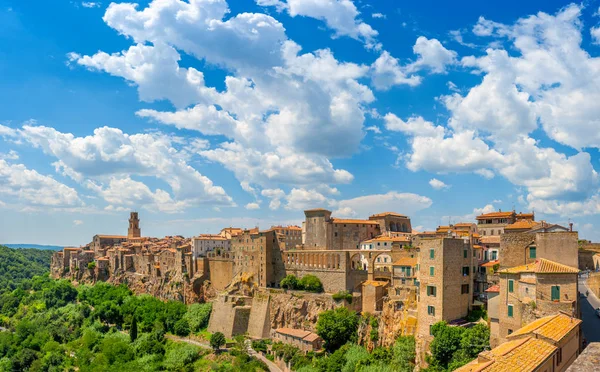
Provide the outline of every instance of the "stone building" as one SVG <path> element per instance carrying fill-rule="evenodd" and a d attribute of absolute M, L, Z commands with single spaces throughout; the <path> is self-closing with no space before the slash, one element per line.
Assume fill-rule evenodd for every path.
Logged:
<path fill-rule="evenodd" d="M 278 328 L 271 331 L 271 337 L 274 342 L 280 342 L 294 346 L 304 352 L 315 351 L 321 350 L 323 345 L 323 339 L 315 333 L 309 331 L 290 328 Z"/>
<path fill-rule="evenodd" d="M 128 233 L 128 239 L 136 238 L 140 238 L 141 236 L 141 230 L 139 224 L 140 220 L 139 222 L 138 212 L 131 212 L 130 215 Z"/>
<path fill-rule="evenodd" d="M 381 235 L 371 239 L 361 242 L 360 246 L 360 250 L 365 252 L 360 255 L 360 263 L 364 270 L 368 270 L 369 262 L 374 251 L 389 250 L 395 245 L 399 249 L 410 246 L 411 244 L 411 238 L 408 236 L 391 236 Z M 374 262 L 377 269 L 387 271 L 391 271 L 392 265 L 392 260 L 390 254 L 380 254 Z"/>
<path fill-rule="evenodd" d="M 490 372 L 494 371 L 551 372 L 561 372 L 567 370 L 579 355 L 581 351 L 581 320 L 560 313 L 539 319 L 517 330 L 510 336 L 508 341 L 488 351 L 482 351 L 476 359 L 455 371 L 457 372 Z"/>
<path fill-rule="evenodd" d="M 286 249 L 294 249 L 298 246 L 302 246 L 302 228 L 298 226 L 292 226 L 272 226 L 270 230 L 274 230 L 278 234 L 285 237 L 286 245 Z"/>
<path fill-rule="evenodd" d="M 233 238 L 232 237 L 236 236 L 240 234 L 245 230 L 241 228 L 228 227 L 230 228 L 224 228 L 220 231 L 219 235 L 229 240 Z"/>
<path fill-rule="evenodd" d="M 467 316 L 472 304 L 473 264 L 472 247 L 469 238 L 438 238 L 419 239 L 416 244 L 419 249 L 419 289 L 418 320 L 417 335 L 427 343 L 432 339 L 429 327 L 438 322 L 444 320 L 449 322 Z"/>
<path fill-rule="evenodd" d="M 500 280 L 500 286 L 498 310 L 499 326 L 498 335 L 491 335 L 501 342 L 507 341 L 509 335 L 539 317 L 554 314 L 563 311 L 569 314 L 579 315 L 578 302 L 578 269 L 542 258 L 532 263 L 520 266 L 499 270 Z"/>
<path fill-rule="evenodd" d="M 113 246 L 127 241 L 127 236 L 119 235 L 95 235 L 92 240 L 91 246 L 96 256 L 104 256 L 107 249 Z"/>
<path fill-rule="evenodd" d="M 373 238 L 381 234 L 380 224 L 379 220 L 341 219 L 331 217 L 331 211 L 323 209 L 305 210 L 305 220 L 304 225 L 305 243 L 302 249 L 313 250 L 338 250 L 359 249 L 360 242 Z"/>
<path fill-rule="evenodd" d="M 234 270 L 234 276 L 240 273 L 249 273 L 254 275 L 255 283 L 260 287 L 264 287 L 269 286 L 273 287 L 278 286 L 279 282 L 285 277 L 285 272 L 284 263 L 282 257 L 282 252 L 285 248 L 285 239 L 283 239 L 273 230 L 262 231 L 250 230 L 244 230 L 242 233 L 232 238 L 231 245 L 231 252 L 233 256 Z"/>
<path fill-rule="evenodd" d="M 389 285 L 389 282 L 383 281 L 368 280 L 362 283 L 362 311 L 364 312 L 373 313 L 381 311 L 383 307 L 383 302 L 384 298 L 387 294 L 387 289 Z"/>
<path fill-rule="evenodd" d="M 499 330 L 499 306 L 500 300 L 499 296 L 500 288 L 499 284 L 497 284 L 492 286 L 485 290 L 486 295 L 488 307 L 487 311 L 488 319 L 489 320 L 488 325 L 490 329 L 490 345 L 493 347 L 499 345 L 499 340 L 498 338 L 500 333 Z"/>
<path fill-rule="evenodd" d="M 578 233 L 571 231 L 561 232 L 531 232 L 511 233 L 507 232 L 500 237 L 500 245 L 499 258 L 501 268 L 506 268 L 523 265 L 529 263 L 535 262 L 538 258 L 542 258 L 563 264 L 574 268 L 578 268 Z"/>
<path fill-rule="evenodd" d="M 404 215 L 393 212 L 384 212 L 369 216 L 369 220 L 378 222 L 379 224 L 381 234 L 387 236 L 406 236 L 411 234 L 412 230 L 411 222 L 409 217 Z"/>
<path fill-rule="evenodd" d="M 219 251 L 230 251 L 230 239 L 227 238 L 220 235 L 204 234 L 192 238 L 191 244 L 193 257 L 196 259 L 199 257 L 205 257 L 207 252 Z"/>
<path fill-rule="evenodd" d="M 503 212 L 500 210 L 497 212 L 486 213 L 476 217 L 477 223 L 477 231 L 483 236 L 495 236 L 502 235 L 506 226 L 514 223 L 518 220 L 529 220 L 534 221 L 535 217 L 533 213 L 516 213 L 515 211 Z"/>

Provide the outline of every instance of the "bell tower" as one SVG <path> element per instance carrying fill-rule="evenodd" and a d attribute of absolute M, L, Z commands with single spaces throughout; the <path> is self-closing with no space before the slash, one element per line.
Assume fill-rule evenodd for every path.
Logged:
<path fill-rule="evenodd" d="M 128 233 L 128 238 L 137 238 L 141 237 L 141 230 L 139 226 L 139 223 L 138 212 L 131 212 L 130 215 Z"/>

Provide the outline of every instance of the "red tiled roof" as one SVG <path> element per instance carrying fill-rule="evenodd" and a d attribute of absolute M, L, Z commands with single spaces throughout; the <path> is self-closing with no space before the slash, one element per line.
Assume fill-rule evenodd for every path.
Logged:
<path fill-rule="evenodd" d="M 500 287 L 499 285 L 494 285 L 490 287 L 484 292 L 499 293 Z"/>

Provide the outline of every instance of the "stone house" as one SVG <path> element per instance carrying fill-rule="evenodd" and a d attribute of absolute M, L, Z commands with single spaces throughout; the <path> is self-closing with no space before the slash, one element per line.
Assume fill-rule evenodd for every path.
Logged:
<path fill-rule="evenodd" d="M 338 250 L 359 249 L 360 242 L 370 239 L 381 234 L 380 221 L 378 220 L 340 219 L 331 217 L 331 211 L 323 209 L 313 209 L 304 211 L 305 215 L 304 230 L 304 242 L 303 249 L 312 250 Z"/>
<path fill-rule="evenodd" d="M 473 267 L 472 246 L 468 238 L 439 238 L 419 239 L 417 245 L 419 249 L 419 287 L 418 320 L 417 335 L 427 343 L 432 339 L 430 327 L 437 322 L 444 320 L 449 322 L 466 316 L 471 308 L 472 302 Z"/>
<path fill-rule="evenodd" d="M 383 307 L 383 302 L 384 298 L 387 294 L 387 290 L 390 282 L 383 281 L 368 280 L 362 283 L 362 311 L 364 312 L 373 313 L 381 311 Z"/>
<path fill-rule="evenodd" d="M 315 333 L 309 331 L 290 328 L 279 328 L 271 330 L 271 337 L 276 343 L 277 341 L 294 346 L 305 352 L 322 350 L 323 342 L 322 338 Z"/>
<path fill-rule="evenodd" d="M 220 235 L 203 234 L 196 237 L 193 237 L 191 241 L 191 251 L 194 259 L 197 259 L 199 257 L 205 257 L 207 252 L 220 251 L 230 251 L 230 240 Z"/>
<path fill-rule="evenodd" d="M 95 256 L 101 256 L 105 255 L 105 250 L 113 246 L 120 244 L 127 241 L 127 236 L 119 235 L 95 235 L 92 240 L 91 246 L 95 253 Z"/>
<path fill-rule="evenodd" d="M 379 229 L 382 235 L 393 237 L 396 236 L 408 236 L 412 231 L 411 221 L 409 217 L 405 215 L 400 214 L 393 212 L 384 212 L 369 216 L 369 220 L 379 222 Z"/>
<path fill-rule="evenodd" d="M 498 284 L 490 287 L 486 289 L 487 305 L 488 325 L 490 329 L 490 344 L 493 348 L 499 345 L 499 315 L 498 311 L 500 298 L 499 297 L 500 287 Z"/>
<path fill-rule="evenodd" d="M 534 263 L 501 270 L 499 271 L 500 279 L 500 286 L 498 310 L 499 325 L 498 334 L 493 336 L 503 343 L 509 335 L 537 318 L 562 311 L 575 315 L 579 315 L 578 302 L 578 269 L 545 259 L 538 259 Z"/>
<path fill-rule="evenodd" d="M 286 247 L 288 249 L 294 249 L 298 246 L 302 246 L 302 228 L 298 226 L 290 225 L 292 226 L 272 226 L 270 230 L 274 230 L 278 234 L 285 237 Z"/>
<path fill-rule="evenodd" d="M 256 230 L 244 230 L 242 233 L 232 238 L 231 248 L 234 266 L 234 275 L 241 273 L 248 273 L 253 275 L 255 279 L 255 283 L 260 287 L 265 287 L 270 286 L 275 288 L 285 276 L 285 269 L 280 246 L 285 246 L 285 239 L 281 240 L 275 230 L 260 231 Z"/>
<path fill-rule="evenodd" d="M 508 341 L 488 351 L 481 352 L 476 360 L 456 370 L 456 372 L 520 371 L 527 372 L 539 371 L 552 372 L 563 372 L 575 361 L 581 350 L 581 320 L 560 313 L 539 319 L 517 330 L 510 336 Z"/>
<path fill-rule="evenodd" d="M 535 262 L 538 258 L 542 258 L 566 265 L 574 268 L 578 267 L 578 233 L 570 231 L 562 231 L 558 232 L 539 232 L 505 233 L 500 238 L 500 252 L 499 256 L 501 268 L 508 268 Z"/>

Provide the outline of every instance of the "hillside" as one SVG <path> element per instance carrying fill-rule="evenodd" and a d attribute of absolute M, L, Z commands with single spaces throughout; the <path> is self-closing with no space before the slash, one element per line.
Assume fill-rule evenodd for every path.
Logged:
<path fill-rule="evenodd" d="M 0 245 L 0 293 L 14 290 L 23 280 L 31 278 L 36 275 L 43 275 L 49 271 L 51 257 L 54 251 L 33 249 L 26 248 L 22 249 L 13 249 Z"/>
<path fill-rule="evenodd" d="M 63 246 L 50 245 L 46 245 L 32 244 L 22 243 L 24 244 L 2 244 L 5 246 L 11 248 L 30 248 L 42 250 L 49 250 L 58 251 L 63 249 Z"/>

